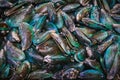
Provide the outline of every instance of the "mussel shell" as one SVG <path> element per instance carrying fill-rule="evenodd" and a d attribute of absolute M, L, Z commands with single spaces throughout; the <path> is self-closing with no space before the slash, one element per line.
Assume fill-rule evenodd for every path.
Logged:
<path fill-rule="evenodd" d="M 91 79 L 96 80 L 103 80 L 104 78 L 104 74 L 103 73 L 96 70 L 95 70 L 90 69 L 86 70 L 82 72 L 81 71 L 78 77 L 81 79 L 86 80 L 93 80 Z"/>

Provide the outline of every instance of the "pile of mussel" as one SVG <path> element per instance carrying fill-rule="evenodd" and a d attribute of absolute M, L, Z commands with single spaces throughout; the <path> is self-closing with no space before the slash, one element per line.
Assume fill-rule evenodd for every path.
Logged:
<path fill-rule="evenodd" d="M 0 0 L 0 80 L 120 80 L 120 0 Z"/>

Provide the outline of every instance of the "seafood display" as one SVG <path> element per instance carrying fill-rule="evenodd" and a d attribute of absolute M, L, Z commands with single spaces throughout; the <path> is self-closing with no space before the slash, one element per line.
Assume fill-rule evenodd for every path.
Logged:
<path fill-rule="evenodd" d="M 0 80 L 120 80 L 120 0 L 0 0 Z"/>

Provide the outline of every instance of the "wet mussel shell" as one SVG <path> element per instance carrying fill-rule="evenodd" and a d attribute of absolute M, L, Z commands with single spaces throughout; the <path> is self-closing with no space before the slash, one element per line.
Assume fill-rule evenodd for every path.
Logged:
<path fill-rule="evenodd" d="M 120 80 L 120 0 L 0 0 L 0 80 Z"/>

